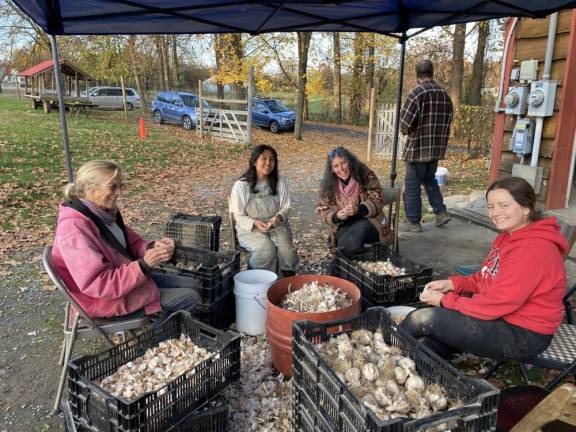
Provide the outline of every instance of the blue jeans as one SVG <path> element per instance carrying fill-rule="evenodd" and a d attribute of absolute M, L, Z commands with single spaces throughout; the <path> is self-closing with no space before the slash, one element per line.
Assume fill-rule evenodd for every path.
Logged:
<path fill-rule="evenodd" d="M 198 292 L 192 288 L 187 288 L 169 287 L 165 286 L 165 280 L 153 274 L 151 275 L 158 287 L 160 296 L 160 302 L 162 309 L 162 321 L 168 317 L 173 313 L 182 310 L 188 312 L 192 312 L 200 302 L 201 298 Z"/>
<path fill-rule="evenodd" d="M 406 217 L 411 223 L 416 224 L 420 223 L 422 215 L 421 185 L 424 185 L 428 200 L 435 214 L 446 210 L 443 200 L 442 194 L 437 182 L 435 175 L 439 161 L 432 161 L 430 162 L 406 162 L 406 168 L 404 194 L 404 200 Z"/>

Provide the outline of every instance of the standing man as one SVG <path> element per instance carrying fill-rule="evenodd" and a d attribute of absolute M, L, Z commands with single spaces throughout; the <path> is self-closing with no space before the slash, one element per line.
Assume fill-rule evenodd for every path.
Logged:
<path fill-rule="evenodd" d="M 400 114 L 400 129 L 403 134 L 408 136 L 403 153 L 403 158 L 406 162 L 404 201 L 405 205 L 405 211 L 408 223 L 401 225 L 401 231 L 422 232 L 421 220 L 422 212 L 421 185 L 425 187 L 429 202 L 436 216 L 435 226 L 439 227 L 448 223 L 451 219 L 447 212 L 440 189 L 435 177 L 438 161 L 444 158 L 448 142 L 453 110 L 452 102 L 446 90 L 433 80 L 433 63 L 429 60 L 422 60 L 415 67 L 418 84 L 409 94 Z"/>

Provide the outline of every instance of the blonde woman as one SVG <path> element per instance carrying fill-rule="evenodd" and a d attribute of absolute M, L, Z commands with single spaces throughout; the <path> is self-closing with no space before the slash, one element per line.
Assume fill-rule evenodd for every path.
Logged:
<path fill-rule="evenodd" d="M 150 275 L 151 268 L 170 259 L 174 250 L 174 240 L 167 238 L 155 241 L 146 241 L 124 224 L 117 203 L 124 189 L 122 168 L 113 161 L 96 160 L 85 163 L 77 172 L 75 183 L 68 184 L 63 192 L 67 200 L 60 205 L 52 258 L 56 269 L 68 286 L 70 293 L 91 318 L 120 316 L 142 311 L 148 315 L 163 311 L 166 316 L 177 310 L 192 310 L 198 302 L 199 296 L 194 290 L 186 288 L 167 288 L 159 289 Z"/>

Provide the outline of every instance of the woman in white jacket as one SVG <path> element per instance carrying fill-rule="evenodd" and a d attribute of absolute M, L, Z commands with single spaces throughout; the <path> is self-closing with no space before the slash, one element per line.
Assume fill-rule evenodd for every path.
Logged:
<path fill-rule="evenodd" d="M 252 152 L 247 170 L 235 183 L 232 190 L 229 203 L 229 211 L 234 214 L 239 244 L 251 253 L 249 265 L 253 269 L 264 269 L 274 271 L 279 268 L 284 276 L 294 275 L 297 270 L 299 261 L 297 252 L 293 245 L 292 233 L 288 221 L 288 217 L 290 210 L 290 200 L 286 182 L 278 173 L 277 151 L 268 145 L 259 145 Z"/>

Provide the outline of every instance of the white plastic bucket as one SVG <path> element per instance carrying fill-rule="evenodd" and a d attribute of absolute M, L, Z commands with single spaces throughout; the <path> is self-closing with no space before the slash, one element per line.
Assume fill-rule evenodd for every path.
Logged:
<path fill-rule="evenodd" d="M 443 186 L 446 185 L 446 180 L 448 173 L 448 169 L 444 167 L 437 167 L 437 170 L 435 174 L 436 179 L 439 186 Z"/>
<path fill-rule="evenodd" d="M 242 271 L 238 273 L 234 276 L 234 286 L 236 317 L 236 327 L 239 332 L 254 336 L 264 334 L 266 329 L 266 315 L 267 291 L 272 284 L 277 280 L 277 275 L 272 271 L 255 269 Z"/>

